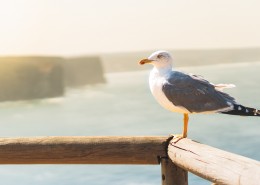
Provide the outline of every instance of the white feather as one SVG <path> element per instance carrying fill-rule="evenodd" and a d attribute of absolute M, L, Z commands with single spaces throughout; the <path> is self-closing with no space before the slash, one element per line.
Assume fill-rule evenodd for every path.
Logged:
<path fill-rule="evenodd" d="M 154 97 L 162 107 L 173 112 L 184 113 L 191 113 L 185 108 L 180 106 L 176 106 L 171 102 L 168 99 L 165 95 L 162 90 L 162 86 L 163 84 L 166 80 L 164 75 L 160 75 L 158 71 L 154 68 L 150 73 L 149 81 L 150 87 L 151 92 Z"/>
<path fill-rule="evenodd" d="M 215 86 L 215 90 L 216 89 L 220 91 L 223 91 L 223 89 L 228 88 L 232 88 L 237 87 L 233 84 L 218 84 L 213 86 Z"/>

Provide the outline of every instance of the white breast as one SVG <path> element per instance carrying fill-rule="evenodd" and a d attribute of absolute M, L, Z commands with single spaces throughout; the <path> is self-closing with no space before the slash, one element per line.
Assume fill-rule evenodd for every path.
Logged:
<path fill-rule="evenodd" d="M 162 90 L 162 86 L 166 80 L 164 76 L 162 76 L 157 72 L 153 70 L 152 70 L 150 74 L 149 80 L 149 84 L 151 92 L 152 93 L 154 97 L 161 106 L 168 110 L 173 111 L 171 112 L 186 113 L 190 113 L 188 110 L 183 107 L 176 106 L 171 102 L 168 99 L 165 95 Z"/>

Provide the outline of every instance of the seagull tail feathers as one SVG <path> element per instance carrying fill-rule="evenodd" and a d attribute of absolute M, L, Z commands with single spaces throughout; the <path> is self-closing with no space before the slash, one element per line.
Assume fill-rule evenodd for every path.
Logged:
<path fill-rule="evenodd" d="M 246 107 L 238 104 L 234 104 L 233 110 L 228 111 L 224 112 L 222 112 L 220 113 L 233 115 L 248 116 L 255 116 L 260 117 L 260 110 L 258 110 L 254 108 Z"/>

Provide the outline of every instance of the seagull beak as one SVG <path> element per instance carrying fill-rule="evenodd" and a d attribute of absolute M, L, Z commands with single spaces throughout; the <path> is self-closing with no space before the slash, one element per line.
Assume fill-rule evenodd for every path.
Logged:
<path fill-rule="evenodd" d="M 143 60 L 139 61 L 139 64 L 142 65 L 152 63 L 153 60 L 146 59 L 142 59 Z"/>

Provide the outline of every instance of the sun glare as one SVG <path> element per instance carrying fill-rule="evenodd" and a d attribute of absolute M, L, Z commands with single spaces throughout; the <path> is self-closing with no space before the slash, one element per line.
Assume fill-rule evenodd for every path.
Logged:
<path fill-rule="evenodd" d="M 255 47 L 260 46 L 260 40 L 258 36 L 260 29 L 260 24 L 258 20 L 260 13 L 258 10 L 259 2 L 236 1 L 232 0 L 233 3 L 223 0 L 211 2 L 204 0 L 199 0 L 195 2 L 179 1 L 171 1 L 167 0 L 162 3 L 155 1 L 146 1 L 130 0 L 126 1 L 114 0 L 108 1 L 74 0 L 0 0 L 0 42 L 2 46 L 0 48 L 0 55 L 26 54 L 42 54 L 69 55 L 108 52 L 151 50 L 162 48 L 166 49 L 195 48 L 248 47 Z"/>

